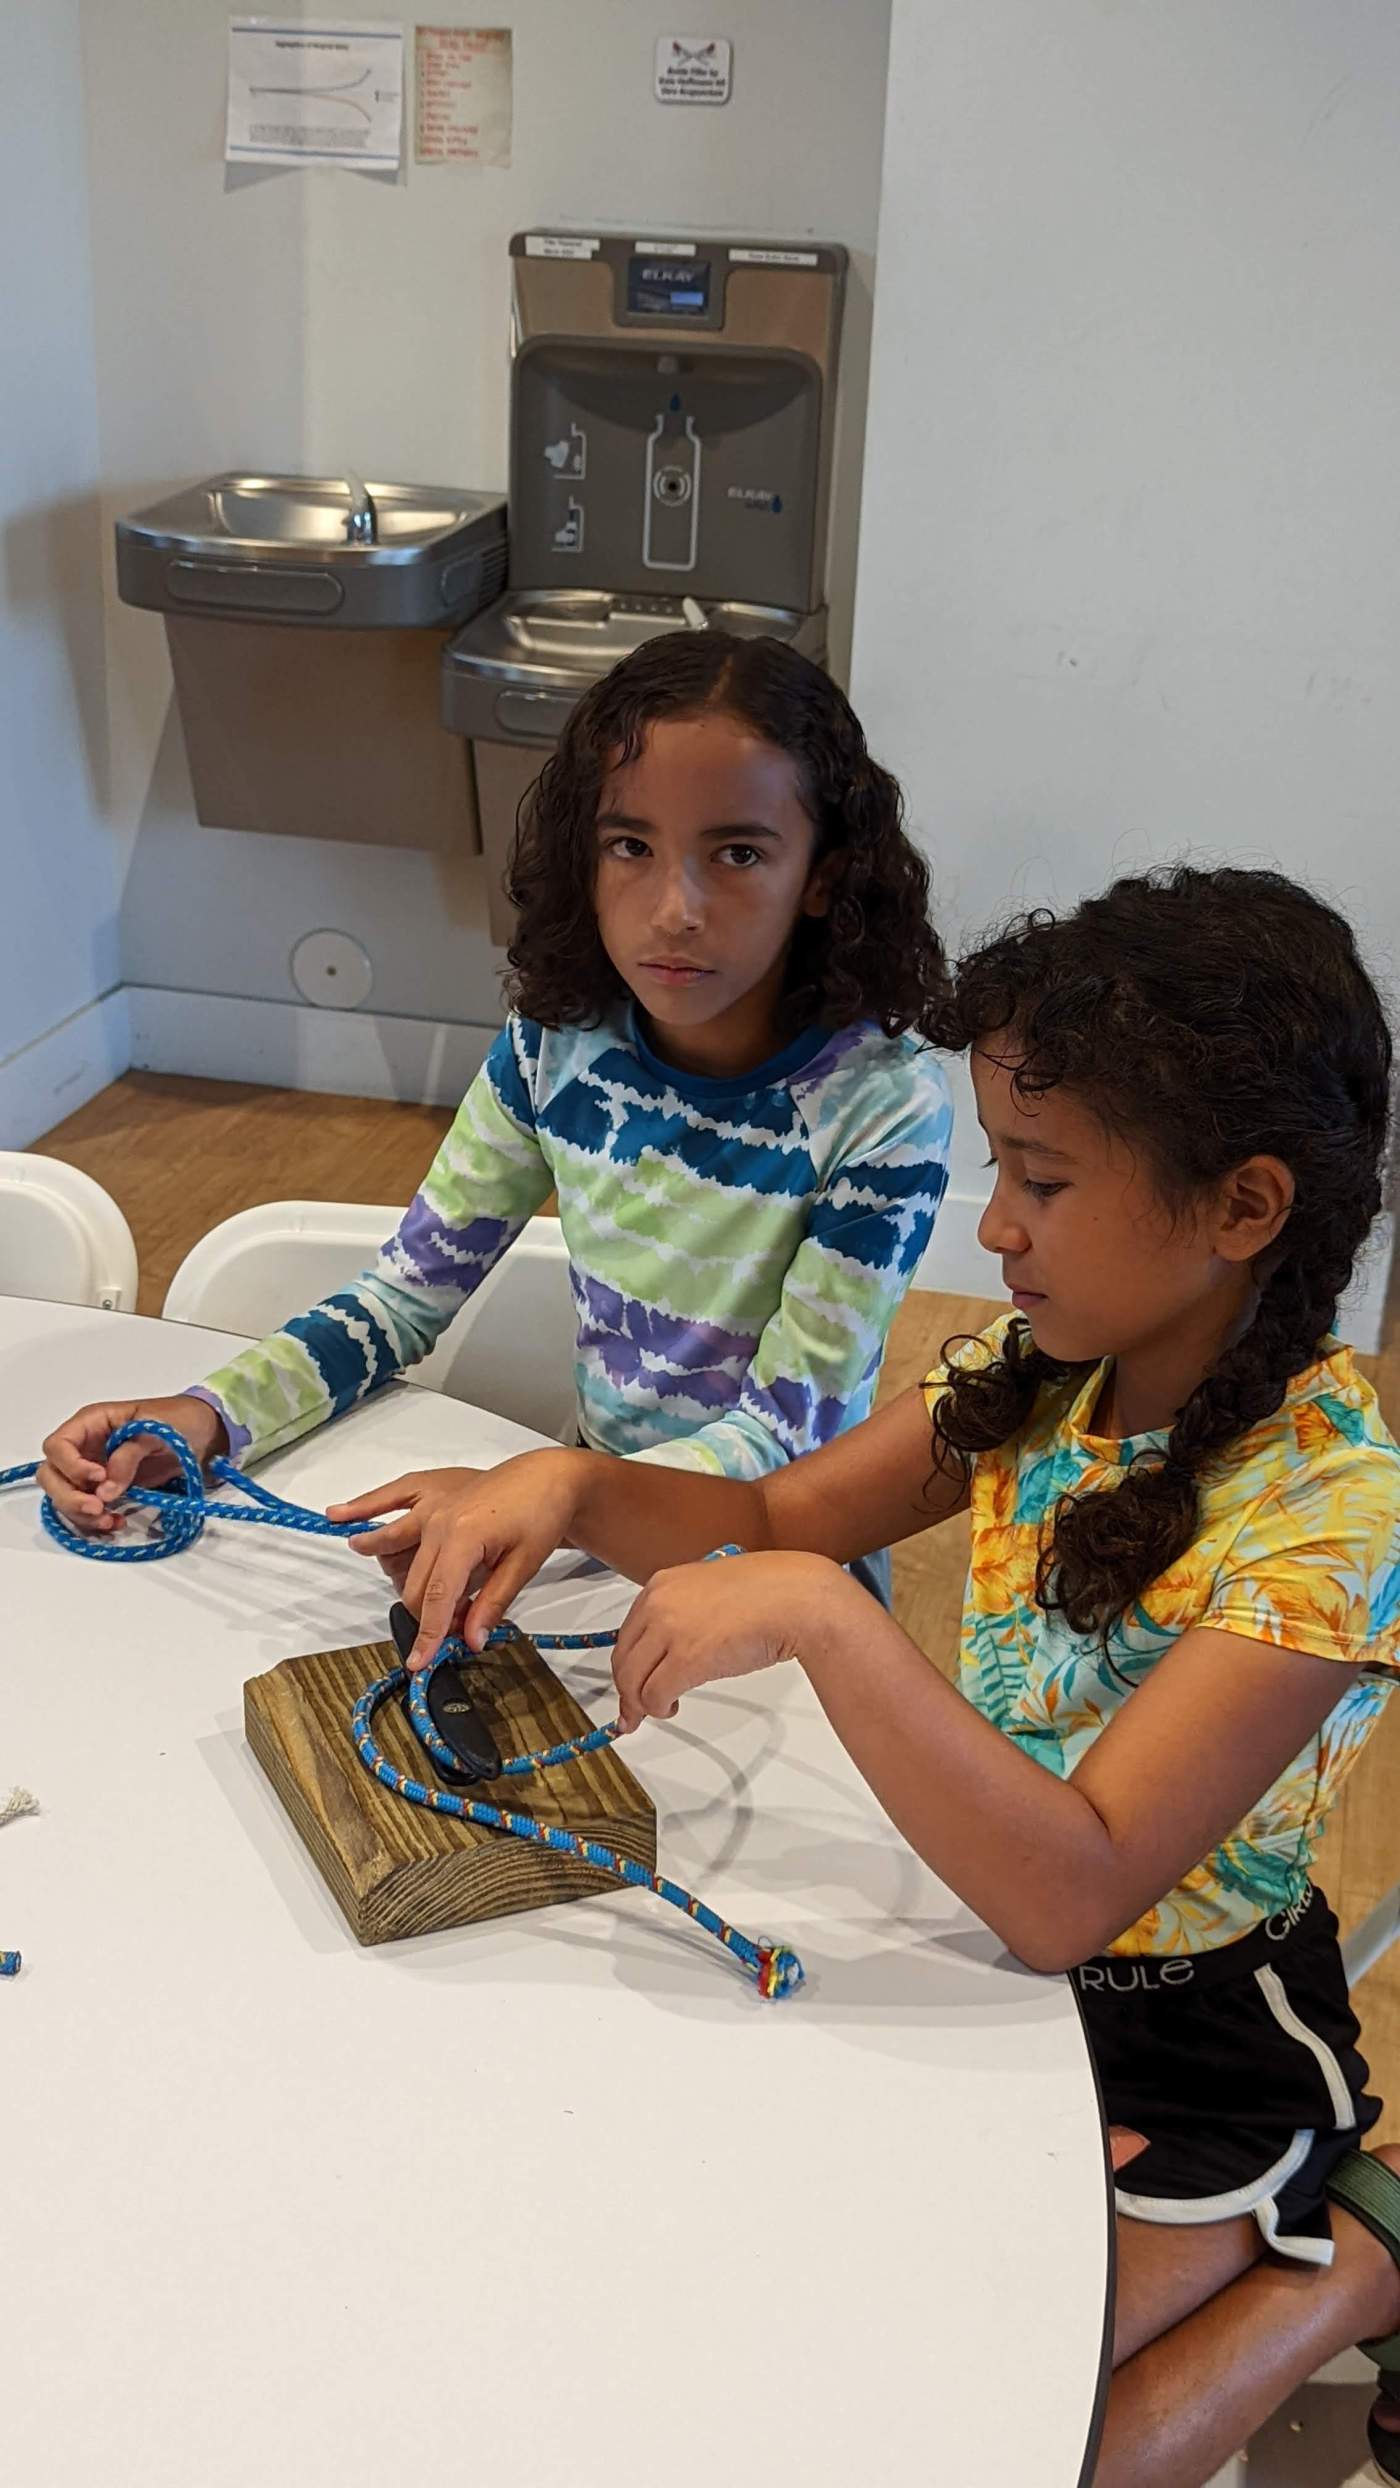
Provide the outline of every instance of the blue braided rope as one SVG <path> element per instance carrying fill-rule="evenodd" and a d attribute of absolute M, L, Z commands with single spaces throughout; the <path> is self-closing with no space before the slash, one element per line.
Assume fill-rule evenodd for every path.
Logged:
<path fill-rule="evenodd" d="M 481 1825 L 579 1859 L 626 1884 L 647 1889 L 681 1911 L 722 1944 L 751 1975 L 766 2000 L 783 1996 L 802 1983 L 804 1972 L 799 1957 L 786 1946 L 758 1943 L 727 1923 L 694 1894 L 601 1843 L 479 1800 L 428 1787 L 391 1764 L 373 1736 L 372 1717 L 382 1702 L 410 1681 L 406 1669 L 396 1668 L 370 1685 L 355 1704 L 350 1728 L 358 1757 L 375 1779 L 406 1801 L 440 1814 Z M 464 1644 L 454 1650 L 447 1645 L 412 1684 L 409 1699 L 410 1719 L 433 1757 L 453 1765 L 457 1759 L 427 1718 L 424 1680 L 449 1658 L 463 1656 Z M 574 1741 L 506 1762 L 502 1775 L 546 1768 L 615 1741 L 621 1725 L 615 1722 Z M 581 1637 L 535 1637 L 540 1648 Z M 615 1636 L 588 1636 L 584 1646 L 597 1646 Z M 427 1721 L 429 1735 L 423 1737 L 418 1718 Z M 499 1628 L 493 1638 L 510 1636 Z"/>
<path fill-rule="evenodd" d="M 107 1443 L 107 1457 L 126 1440 L 155 1438 L 175 1455 L 180 1471 L 180 1484 L 167 1490 L 128 1486 L 124 1501 L 156 1512 L 159 1526 L 149 1539 L 120 1545 L 75 1531 L 62 1518 L 46 1494 L 40 1504 L 40 1517 L 46 1532 L 68 1551 L 107 1562 L 134 1563 L 161 1559 L 195 1544 L 209 1519 L 286 1528 L 341 1540 L 380 1525 L 374 1520 L 333 1523 L 322 1513 L 285 1501 L 243 1474 L 233 1463 L 221 1458 L 211 1461 L 209 1473 L 220 1483 L 236 1487 L 252 1500 L 246 1505 L 209 1498 L 198 1459 L 183 1436 L 163 1422 L 135 1420 L 114 1432 Z M 0 1470 L 0 1488 L 35 1479 L 39 1463 Z"/>
<path fill-rule="evenodd" d="M 730 1926 L 696 1896 L 597 1842 L 475 1799 L 431 1788 L 394 1768 L 375 1741 L 371 1721 L 381 1702 L 408 1683 L 410 1723 L 432 1759 L 453 1768 L 458 1759 L 433 1725 L 427 1706 L 427 1685 L 440 1664 L 471 1660 L 469 1647 L 456 1635 L 447 1637 L 432 1661 L 412 1678 L 400 1667 L 373 1682 L 355 1703 L 349 1727 L 358 1757 L 377 1780 L 408 1802 L 576 1857 L 625 1884 L 648 1889 L 695 1921 L 738 1960 L 768 2000 L 789 1994 L 806 1976 L 799 1958 L 788 1946 L 758 1942 Z M 222 1458 L 210 1462 L 209 1475 L 250 1497 L 247 1505 L 210 1498 L 201 1466 L 186 1438 L 161 1421 L 134 1421 L 111 1434 L 106 1456 L 130 1439 L 155 1437 L 172 1451 L 180 1469 L 180 1483 L 167 1489 L 128 1487 L 124 1501 L 154 1510 L 158 1528 L 148 1540 L 120 1545 L 70 1529 L 46 1494 L 39 1509 L 44 1528 L 61 1547 L 89 1558 L 128 1563 L 161 1559 L 195 1544 L 210 1518 L 286 1528 L 342 1540 L 382 1525 L 375 1519 L 333 1524 L 324 1514 L 282 1499 Z M 548 1769 L 613 1744 L 622 1732 L 616 1720 L 572 1740 L 503 1762 L 501 1777 Z M 540 1652 L 613 1648 L 618 1634 L 610 1632 L 529 1635 Z M 38 1462 L 0 1470 L 0 1488 L 34 1480 Z M 0 1952 L 0 1976 L 14 1976 L 21 1965 L 18 1952 Z M 517 1629 L 507 1622 L 491 1629 L 487 1646 L 512 1640 Z M 725 1546 L 707 1561 L 739 1551 Z"/>

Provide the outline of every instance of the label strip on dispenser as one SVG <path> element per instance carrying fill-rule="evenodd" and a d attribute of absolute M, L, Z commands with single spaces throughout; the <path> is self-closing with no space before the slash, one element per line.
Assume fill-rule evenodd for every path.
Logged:
<path fill-rule="evenodd" d="M 801 267 L 816 267 L 820 264 L 818 253 L 793 250 L 729 246 L 728 253 L 730 263 L 758 264 Z"/>
<path fill-rule="evenodd" d="M 566 235 L 530 234 L 525 237 L 525 251 L 527 256 L 541 258 L 583 260 L 596 256 L 600 248 L 600 239 Z"/>

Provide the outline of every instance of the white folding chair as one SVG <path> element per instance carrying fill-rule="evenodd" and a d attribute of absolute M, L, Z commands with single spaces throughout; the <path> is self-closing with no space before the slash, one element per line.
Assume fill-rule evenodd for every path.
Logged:
<path fill-rule="evenodd" d="M 569 1280 L 568 1255 L 557 1218 L 534 1218 L 440 1338 L 429 1357 L 412 1369 L 407 1379 L 503 1415 L 562 1442 L 574 1442 L 577 1422 L 574 1365 L 577 1326 Z M 164 1318 L 262 1336 L 353 1279 L 368 1265 L 404 1215 L 397 1207 L 292 1201 L 267 1204 L 235 1214 L 208 1233 L 186 1256 L 170 1283 L 163 1308 Z"/>
<path fill-rule="evenodd" d="M 135 1310 L 139 1266 L 134 1242 L 125 1217 L 105 1189 L 84 1172 L 42 1154 L 0 1151 L 0 1293 L 123 1311 Z"/>
<path fill-rule="evenodd" d="M 447 1393 L 511 1419 L 568 1446 L 576 1442 L 578 1409 L 575 1369 L 578 1319 L 571 1288 L 569 1256 L 557 1217 L 533 1216 L 446 1333 L 433 1354 L 414 1374 Z"/>
<path fill-rule="evenodd" d="M 162 1308 L 162 1318 L 262 1336 L 356 1277 L 402 1220 L 403 1210 L 390 1206 L 281 1201 L 246 1209 L 217 1224 L 190 1249 L 172 1278 Z"/>

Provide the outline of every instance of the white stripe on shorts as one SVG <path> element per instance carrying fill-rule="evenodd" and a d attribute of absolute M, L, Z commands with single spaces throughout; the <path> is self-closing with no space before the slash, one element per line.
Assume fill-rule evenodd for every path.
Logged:
<path fill-rule="evenodd" d="M 1355 2104 L 1339 2064 L 1331 2048 L 1301 2020 L 1289 2000 L 1277 1970 L 1270 1966 L 1264 1966 L 1255 1971 L 1255 1979 L 1272 2013 L 1283 2030 L 1311 2052 L 1322 2071 L 1339 2131 L 1350 2130 L 1356 2123 Z"/>
<path fill-rule="evenodd" d="M 1298 2129 L 1287 2149 L 1274 2164 L 1246 2185 L 1210 2197 L 1188 2198 L 1141 2196 L 1115 2186 L 1117 2208 L 1128 2217 L 1163 2225 L 1200 2225 L 1258 2211 L 1280 2191 L 1306 2160 L 1316 2138 L 1314 2129 Z"/>

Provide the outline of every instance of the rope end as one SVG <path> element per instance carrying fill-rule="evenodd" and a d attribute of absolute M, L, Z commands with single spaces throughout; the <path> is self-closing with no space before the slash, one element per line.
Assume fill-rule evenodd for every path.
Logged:
<path fill-rule="evenodd" d="M 796 1990 L 805 1980 L 805 1972 L 799 1956 L 784 1944 L 761 1948 L 757 1983 L 759 1995 L 766 2000 L 778 2000 Z"/>
<path fill-rule="evenodd" d="M 20 1970 L 22 1961 L 21 1952 L 14 1950 L 0 1951 L 0 1977 L 15 1977 Z"/>
<path fill-rule="evenodd" d="M 32 1793 L 19 1787 L 14 1787 L 5 1801 L 0 1806 L 0 1824 L 35 1813 L 39 1810 L 38 1800 Z"/>

